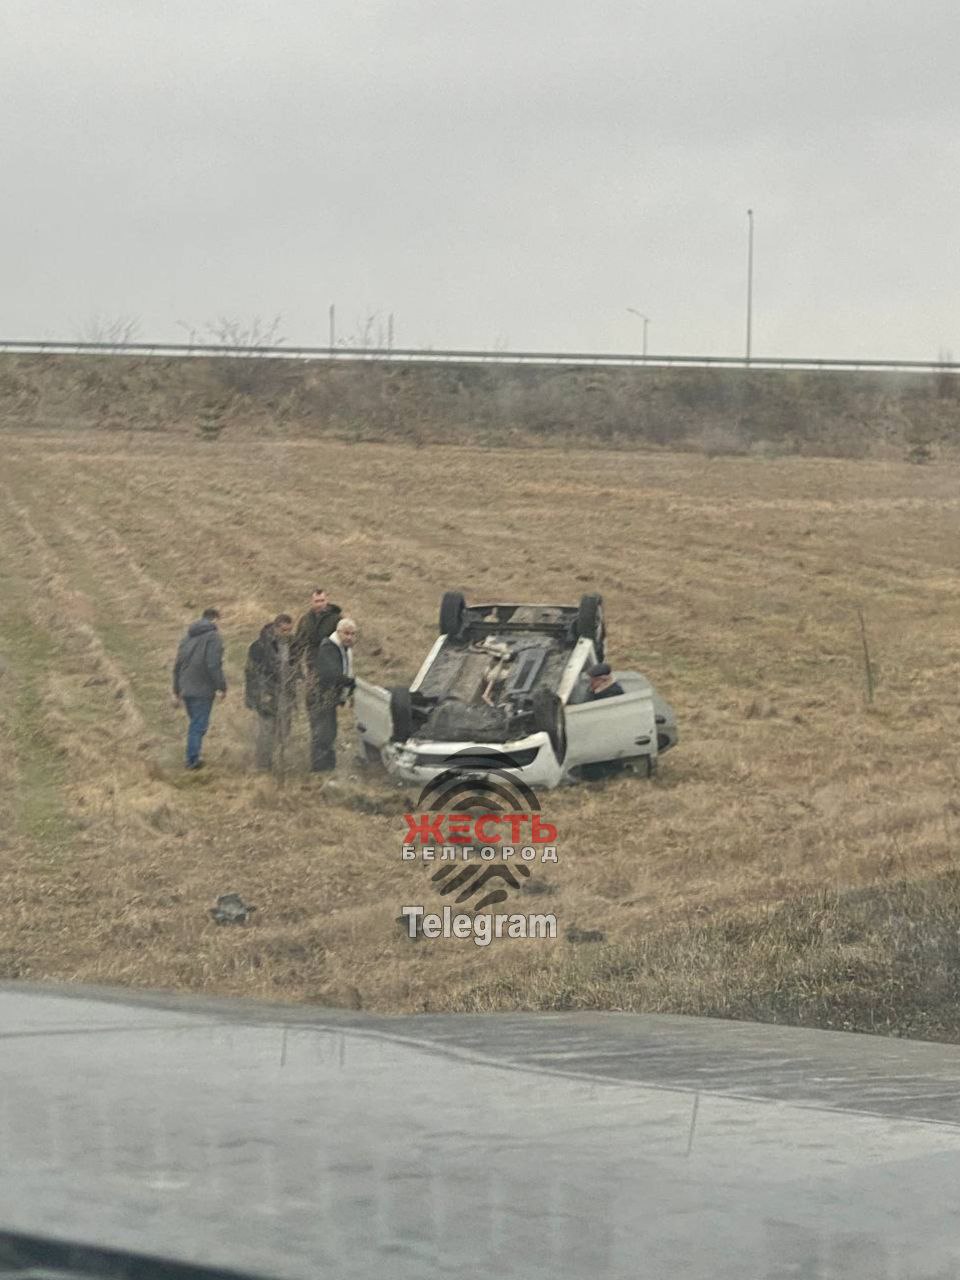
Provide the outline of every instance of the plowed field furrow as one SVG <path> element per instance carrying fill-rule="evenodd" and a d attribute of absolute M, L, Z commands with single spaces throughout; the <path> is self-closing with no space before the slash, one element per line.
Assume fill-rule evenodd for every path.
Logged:
<path fill-rule="evenodd" d="M 0 644 L 9 665 L 4 692 L 4 712 L 16 758 L 16 824 L 23 833 L 49 847 L 63 840 L 71 829 L 68 815 L 76 816 L 74 789 L 109 766 L 115 740 L 139 736 L 144 725 L 129 695 L 129 686 L 83 615 L 89 611 L 81 594 L 69 587 L 57 558 L 20 505 L 6 489 L 0 548 L 4 602 Z"/>
<path fill-rule="evenodd" d="M 64 771 L 55 739 L 45 721 L 44 703 L 52 645 L 49 635 L 32 621 L 29 612 L 31 584 L 22 531 L 14 529 L 8 510 L 0 519 L 0 593 L 4 605 L 0 614 L 0 806 L 0 848 L 9 849 L 15 833 L 40 842 L 64 834 L 65 816 L 61 793 Z"/>
<path fill-rule="evenodd" d="M 12 820 L 11 867 L 22 888 L 15 944 L 0 930 L 0 963 L 43 974 L 365 1004 L 377 1008 L 495 1007 L 562 987 L 573 963 L 567 943 L 492 947 L 409 944 L 395 923 L 401 902 L 428 900 L 429 876 L 399 860 L 406 795 L 353 765 L 350 713 L 342 715 L 341 765 L 330 784 L 304 777 L 305 724 L 298 720 L 286 787 L 251 773 L 251 718 L 240 697 L 244 652 L 264 621 L 281 607 L 299 613 L 318 578 L 361 623 L 357 670 L 395 684 L 411 676 L 436 634 L 436 605 L 445 588 L 464 588 L 471 599 L 572 599 L 596 589 L 606 597 L 613 663 L 646 671 L 678 709 L 682 738 L 654 785 L 631 779 L 548 794 L 544 810 L 560 829 L 561 863 L 539 874 L 562 923 L 602 929 L 614 945 L 749 909 L 764 911 L 805 892 L 914 878 L 954 867 L 960 832 L 957 685 L 960 654 L 951 602 L 960 586 L 949 548 L 960 549 L 955 472 L 841 463 L 687 458 L 546 450 L 423 450 L 317 442 L 273 445 L 91 436 L 8 438 L 0 520 L 0 657 L 10 669 L 0 680 L 0 819 Z M 168 706 L 169 667 L 184 625 L 207 603 L 222 607 L 231 695 L 215 708 L 205 775 L 183 773 L 183 717 Z M 238 891 L 261 908 L 247 931 L 217 930 L 206 914 L 213 896 Z M 857 607 L 864 609 L 876 688 L 867 706 Z M 56 912 L 67 910 L 75 940 L 67 946 Z M 62 867 L 48 860 L 68 839 L 72 853 Z"/>

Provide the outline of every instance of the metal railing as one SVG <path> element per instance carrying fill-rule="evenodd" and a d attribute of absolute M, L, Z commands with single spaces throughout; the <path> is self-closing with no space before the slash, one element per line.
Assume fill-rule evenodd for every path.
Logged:
<path fill-rule="evenodd" d="M 0 341 L 0 352 L 35 354 L 100 354 L 185 357 L 259 358 L 302 360 L 397 362 L 402 363 L 594 366 L 718 367 L 723 368 L 825 370 L 878 370 L 911 372 L 960 373 L 960 362 L 939 360 L 934 361 L 750 356 L 749 362 L 743 357 L 640 354 L 629 353 L 505 351 L 450 349 L 345 347 L 239 346 L 188 343 L 49 341 L 16 339 Z"/>

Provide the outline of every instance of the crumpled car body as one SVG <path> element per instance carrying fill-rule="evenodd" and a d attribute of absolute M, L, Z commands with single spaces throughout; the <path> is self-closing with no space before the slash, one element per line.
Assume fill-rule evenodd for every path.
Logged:
<path fill-rule="evenodd" d="M 452 768 L 464 773 L 500 769 L 536 788 L 550 788 L 591 776 L 598 766 L 629 767 L 648 776 L 656 771 L 659 757 L 678 743 L 676 715 L 643 673 L 614 669 L 613 678 L 624 690 L 618 696 L 590 700 L 588 670 L 603 657 L 606 636 L 600 596 L 584 596 L 579 606 L 490 604 L 468 607 L 456 593 L 448 593 L 441 608 L 441 633 L 407 689 L 389 689 L 357 678 L 354 703 L 361 746 L 368 759 L 378 759 L 397 778 L 424 786 Z"/>

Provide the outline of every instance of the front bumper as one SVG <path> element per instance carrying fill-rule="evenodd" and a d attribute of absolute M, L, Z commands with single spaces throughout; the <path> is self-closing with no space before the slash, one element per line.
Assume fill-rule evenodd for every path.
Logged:
<path fill-rule="evenodd" d="M 451 770 L 457 770 L 472 776 L 497 775 L 506 778 L 515 778 L 534 788 L 554 788 L 562 781 L 563 769 L 556 759 L 547 734 L 540 732 L 516 742 L 499 744 L 460 742 L 454 743 L 422 742 L 415 740 L 386 746 L 382 753 L 385 766 L 391 775 L 408 782 L 424 786 Z"/>

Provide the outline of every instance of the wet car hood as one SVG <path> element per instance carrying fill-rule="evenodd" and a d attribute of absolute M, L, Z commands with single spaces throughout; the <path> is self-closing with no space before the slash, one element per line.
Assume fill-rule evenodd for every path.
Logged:
<path fill-rule="evenodd" d="M 681 1277 L 685 1280 L 800 1276 L 872 1280 L 960 1276 L 955 1187 L 960 1177 L 960 1047 L 700 1019 L 613 1014 L 379 1017 L 299 1006 L 7 984 L 0 989 L 0 1228 L 296 1280 L 449 1277 Z"/>

